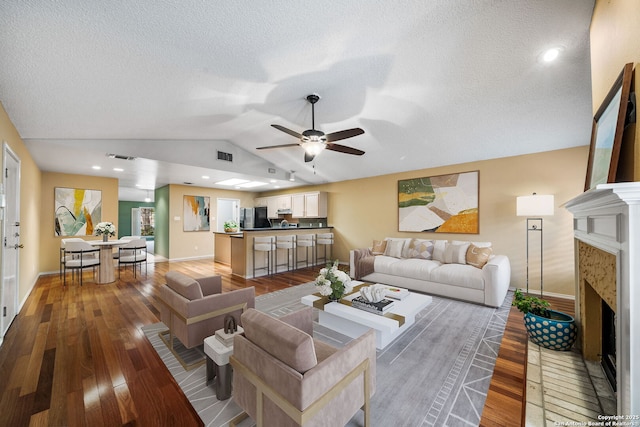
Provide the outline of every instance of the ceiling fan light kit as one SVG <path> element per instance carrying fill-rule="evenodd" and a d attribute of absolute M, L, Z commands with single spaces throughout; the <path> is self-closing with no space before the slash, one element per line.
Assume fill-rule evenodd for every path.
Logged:
<path fill-rule="evenodd" d="M 271 126 L 300 140 L 298 144 L 288 144 L 273 146 L 258 147 L 257 149 L 264 149 L 279 148 L 295 146 L 301 146 L 305 151 L 304 158 L 305 162 L 310 162 L 325 149 L 353 155 L 362 155 L 366 152 L 354 148 L 338 144 L 332 142 L 353 137 L 359 135 L 364 134 L 364 130 L 357 128 L 349 129 L 328 134 L 315 129 L 315 110 L 314 106 L 320 99 L 319 94 L 311 94 L 306 97 L 307 101 L 312 105 L 312 129 L 306 130 L 301 134 L 277 124 L 272 124 Z"/>

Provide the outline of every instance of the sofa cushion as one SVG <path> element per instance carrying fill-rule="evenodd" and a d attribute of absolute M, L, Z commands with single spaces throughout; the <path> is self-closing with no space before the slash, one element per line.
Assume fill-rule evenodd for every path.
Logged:
<path fill-rule="evenodd" d="M 377 273 L 392 274 L 392 268 L 393 264 L 400 262 L 401 260 L 397 258 L 391 257 L 384 255 L 376 256 L 374 260 L 374 271 Z"/>
<path fill-rule="evenodd" d="M 434 282 L 473 289 L 484 290 L 484 282 L 482 270 L 469 265 L 453 264 L 444 264 L 432 270 L 430 274 L 431 276 L 430 280 Z"/>
<path fill-rule="evenodd" d="M 466 257 L 467 264 L 471 265 L 477 268 L 482 268 L 488 261 L 492 253 L 492 247 L 479 247 L 472 243 L 468 246 Z"/>
<path fill-rule="evenodd" d="M 445 246 L 444 259 L 444 263 L 451 264 L 449 263 L 466 264 L 466 256 L 467 250 L 470 245 L 467 241 L 467 243 L 461 243 L 457 244 L 451 243 L 447 243 Z"/>
<path fill-rule="evenodd" d="M 402 277 L 411 278 L 419 280 L 431 280 L 431 271 L 435 269 L 441 265 L 441 263 L 437 261 L 420 259 L 413 259 L 404 259 L 398 262 L 389 265 L 389 274 Z"/>
<path fill-rule="evenodd" d="M 174 271 L 170 271 L 166 273 L 165 278 L 167 282 L 167 286 L 177 293 L 190 300 L 194 300 L 203 298 L 203 294 L 199 283 L 194 279 L 182 273 Z"/>
<path fill-rule="evenodd" d="M 411 239 L 407 253 L 407 258 L 427 259 L 427 260 L 432 258 L 433 246 L 433 240 L 417 239 Z"/>
<path fill-rule="evenodd" d="M 254 309 L 249 309 L 241 317 L 245 337 L 261 348 L 293 369 L 303 374 L 318 364 L 313 340 L 310 335 L 295 327 Z"/>
<path fill-rule="evenodd" d="M 378 240 L 374 240 L 373 242 L 372 249 L 372 253 L 375 255 L 380 255 L 384 254 L 387 245 L 387 241 L 385 240 L 380 241 Z"/>

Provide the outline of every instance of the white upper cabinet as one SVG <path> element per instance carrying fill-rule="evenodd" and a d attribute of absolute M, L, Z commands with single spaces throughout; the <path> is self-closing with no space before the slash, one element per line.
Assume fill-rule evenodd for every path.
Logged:
<path fill-rule="evenodd" d="M 327 192 L 315 192 L 310 193 L 296 194 L 292 196 L 292 210 L 294 218 L 327 218 Z"/>

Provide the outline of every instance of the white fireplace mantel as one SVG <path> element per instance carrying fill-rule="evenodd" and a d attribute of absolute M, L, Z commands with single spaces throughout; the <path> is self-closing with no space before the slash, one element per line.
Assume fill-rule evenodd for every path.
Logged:
<path fill-rule="evenodd" d="M 566 202 L 563 206 L 574 215 L 574 237 L 579 240 L 616 256 L 616 333 L 617 405 L 618 415 L 640 415 L 640 181 L 630 183 L 602 184 Z"/>

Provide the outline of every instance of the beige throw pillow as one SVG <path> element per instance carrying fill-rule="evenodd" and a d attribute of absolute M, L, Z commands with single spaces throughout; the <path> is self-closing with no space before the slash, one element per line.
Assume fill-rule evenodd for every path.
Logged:
<path fill-rule="evenodd" d="M 448 263 L 466 264 L 466 254 L 470 244 L 466 243 L 459 244 L 447 243 L 445 248 L 444 259 L 444 263 Z"/>
<path fill-rule="evenodd" d="M 447 241 L 445 240 L 434 240 L 433 243 L 434 243 L 434 247 L 432 253 L 432 259 L 440 262 L 444 263 L 444 255 L 447 243 Z"/>
<path fill-rule="evenodd" d="M 401 258 L 404 245 L 405 241 L 403 240 L 387 240 L 386 251 L 385 249 L 384 255 L 397 258 Z"/>
<path fill-rule="evenodd" d="M 385 240 L 380 241 L 378 240 L 374 240 L 373 243 L 372 249 L 372 253 L 375 255 L 380 255 L 384 254 L 387 245 L 387 241 Z"/>
<path fill-rule="evenodd" d="M 471 243 L 467 251 L 466 256 L 467 264 L 471 265 L 477 268 L 482 268 L 488 261 L 492 253 L 492 247 L 479 247 Z"/>

